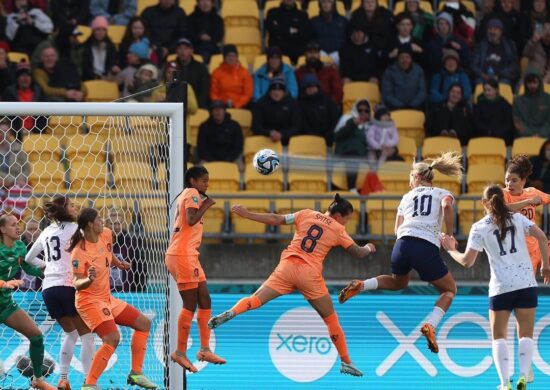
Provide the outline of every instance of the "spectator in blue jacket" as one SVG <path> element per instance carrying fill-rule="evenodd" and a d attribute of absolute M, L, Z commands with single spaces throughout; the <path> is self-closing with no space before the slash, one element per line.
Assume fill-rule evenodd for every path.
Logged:
<path fill-rule="evenodd" d="M 462 86 L 464 93 L 463 99 L 466 101 L 470 101 L 472 89 L 469 78 L 462 68 L 460 66 L 460 59 L 458 53 L 452 49 L 444 49 L 443 60 L 443 68 L 433 76 L 431 81 L 429 99 L 430 103 L 435 104 L 441 103 L 446 100 L 450 86 L 454 84 L 458 84 Z"/>
<path fill-rule="evenodd" d="M 297 99 L 298 95 L 298 87 L 295 75 L 293 69 L 287 64 L 283 63 L 281 50 L 277 47 L 273 47 L 266 50 L 267 62 L 256 71 L 253 76 L 254 86 L 253 101 L 256 102 L 268 92 L 271 80 L 275 77 L 283 77 L 285 80 L 287 94 L 291 96 L 293 99 Z"/>
<path fill-rule="evenodd" d="M 317 41 L 325 55 L 330 56 L 334 61 L 337 66 L 339 63 L 339 50 L 345 42 L 347 25 L 347 19 L 338 13 L 336 9 L 335 0 L 318 0 L 319 4 L 320 14 L 317 16 L 311 19 L 311 23 L 313 31 L 313 39 Z"/>
<path fill-rule="evenodd" d="M 136 14 L 137 8 L 137 0 L 118 0 L 114 1 L 110 0 L 90 0 L 90 13 L 93 19 L 97 16 L 105 16 L 111 25 L 127 25 L 132 17 Z"/>
<path fill-rule="evenodd" d="M 426 99 L 426 89 L 424 72 L 421 67 L 413 62 L 412 55 L 412 49 L 409 43 L 401 46 L 398 49 L 397 61 L 390 65 L 383 74 L 382 83 L 382 98 L 383 102 L 390 110 L 401 109 L 423 109 Z"/>

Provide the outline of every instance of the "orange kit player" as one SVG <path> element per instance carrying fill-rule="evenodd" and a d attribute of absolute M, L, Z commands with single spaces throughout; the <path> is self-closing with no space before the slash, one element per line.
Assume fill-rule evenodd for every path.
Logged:
<path fill-rule="evenodd" d="M 364 246 L 357 245 L 345 230 L 345 226 L 353 214 L 353 207 L 351 203 L 336 194 L 326 213 L 322 213 L 307 209 L 299 211 L 293 214 L 283 215 L 268 213 L 256 213 L 248 211 L 244 206 L 238 205 L 233 206 L 232 211 L 242 217 L 265 224 L 272 225 L 294 224 L 297 229 L 289 246 L 282 252 L 280 262 L 271 275 L 253 295 L 242 299 L 230 309 L 212 318 L 209 322 L 209 327 L 214 328 L 249 310 L 256 309 L 275 298 L 299 290 L 323 319 L 328 329 L 330 337 L 336 347 L 342 363 L 340 372 L 356 376 L 363 375 L 352 363 L 349 356 L 344 332 L 341 327 L 322 274 L 324 259 L 333 247 L 342 246 L 352 255 L 363 258 L 375 251 L 374 245 L 369 243 Z"/>
<path fill-rule="evenodd" d="M 535 210 L 538 205 L 550 203 L 550 196 L 542 191 L 532 187 L 525 188 L 527 178 L 531 175 L 533 166 L 526 155 L 517 155 L 512 158 L 507 167 L 505 178 L 505 182 L 504 197 L 508 207 L 511 210 L 520 212 L 531 221 L 536 224 Z M 536 274 L 541 265 L 541 253 L 536 239 L 530 236 L 526 236 L 526 241 L 534 272 Z"/>
<path fill-rule="evenodd" d="M 185 174 L 185 189 L 177 199 L 177 209 L 174 224 L 173 234 L 165 258 L 166 265 L 170 273 L 176 282 L 183 301 L 183 306 L 178 318 L 177 350 L 171 354 L 171 359 L 188 371 L 197 372 L 197 369 L 186 356 L 188 338 L 194 314 L 198 304 L 197 322 L 199 327 L 200 342 L 201 347 L 197 355 L 198 361 L 205 361 L 216 364 L 223 364 L 227 362 L 212 352 L 209 345 L 211 332 L 208 326 L 208 321 L 211 315 L 211 301 L 204 272 L 199 260 L 199 249 L 202 239 L 204 213 L 216 202 L 205 194 L 208 187 L 209 177 L 208 171 L 204 167 L 195 166 L 188 169 Z"/>
<path fill-rule="evenodd" d="M 103 220 L 95 209 L 89 208 L 83 208 L 77 219 L 78 228 L 72 236 L 68 250 L 71 254 L 71 260 L 74 278 L 74 286 L 76 290 L 75 305 L 80 316 L 87 326 L 102 339 L 103 345 L 95 352 L 90 370 L 86 378 L 86 382 L 80 390 L 94 390 L 98 388 L 97 383 L 98 379 L 105 369 L 120 340 L 120 334 L 116 324 L 135 329 L 131 340 L 131 371 L 127 378 L 127 383 L 149 389 L 154 389 L 158 387 L 144 375 L 142 370 L 150 327 L 150 320 L 132 306 L 125 302 L 112 296 L 110 290 L 110 270 L 111 266 L 126 270 L 130 269 L 130 264 L 118 260 L 112 253 L 112 231 L 104 227 Z"/>

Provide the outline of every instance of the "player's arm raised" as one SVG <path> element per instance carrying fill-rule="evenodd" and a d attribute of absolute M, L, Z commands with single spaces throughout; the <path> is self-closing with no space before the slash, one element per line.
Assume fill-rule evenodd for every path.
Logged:
<path fill-rule="evenodd" d="M 250 212 L 245 206 L 239 205 L 234 205 L 232 208 L 232 212 L 244 218 L 269 225 L 279 225 L 288 224 L 285 218 L 285 216 L 273 213 L 260 213 Z"/>
<path fill-rule="evenodd" d="M 203 216 L 208 209 L 216 203 L 212 198 L 206 196 L 199 208 L 188 208 L 185 210 L 186 214 L 186 221 L 189 226 L 193 226 L 200 221 Z"/>
<path fill-rule="evenodd" d="M 347 252 L 354 257 L 361 258 L 365 258 L 372 253 L 376 252 L 376 248 L 373 243 L 368 243 L 363 246 L 360 246 L 355 243 L 346 248 Z"/>

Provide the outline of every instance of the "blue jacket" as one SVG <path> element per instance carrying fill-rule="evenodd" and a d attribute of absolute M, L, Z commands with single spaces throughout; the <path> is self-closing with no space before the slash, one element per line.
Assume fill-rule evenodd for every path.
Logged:
<path fill-rule="evenodd" d="M 425 102 L 427 96 L 424 73 L 421 67 L 413 62 L 410 71 L 404 72 L 398 65 L 397 61 L 387 68 L 383 75 L 381 92 L 382 92 L 383 103 L 391 109 L 404 109 L 406 108 L 421 109 Z"/>
<path fill-rule="evenodd" d="M 93 18 L 100 15 L 106 17 L 110 23 L 117 25 L 122 25 L 126 26 L 131 18 L 136 14 L 137 8 L 137 0 L 124 0 L 122 10 L 123 8 L 123 12 L 116 14 L 109 14 L 107 11 L 109 7 L 109 0 L 90 0 L 90 12 Z M 114 20 L 114 23 L 110 21 L 111 16 Z"/>
<path fill-rule="evenodd" d="M 331 53 L 339 50 L 345 41 L 347 28 L 347 19 L 334 11 L 332 18 L 329 22 L 321 15 L 314 17 L 311 21 L 314 37 L 319 44 L 322 50 L 328 53 Z"/>
<path fill-rule="evenodd" d="M 271 78 L 268 73 L 267 64 L 264 64 L 254 73 L 253 78 L 254 86 L 253 99 L 254 103 L 264 96 L 268 91 Z M 298 87 L 295 75 L 293 69 L 289 65 L 282 63 L 282 74 L 285 79 L 287 91 L 292 98 L 296 100 L 298 95 Z"/>
<path fill-rule="evenodd" d="M 451 74 L 443 69 L 438 73 L 433 76 L 431 81 L 429 98 L 430 102 L 434 104 L 441 103 L 447 100 L 449 88 L 452 84 L 459 84 L 463 87 L 464 94 L 463 98 L 467 103 L 470 99 L 472 90 L 469 78 L 464 71 L 460 67 L 455 74 Z"/>

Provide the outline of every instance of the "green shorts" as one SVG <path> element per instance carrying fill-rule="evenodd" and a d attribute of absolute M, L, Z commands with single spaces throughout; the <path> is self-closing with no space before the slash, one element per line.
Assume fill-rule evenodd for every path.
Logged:
<path fill-rule="evenodd" d="M 0 323 L 4 323 L 13 313 L 20 309 L 18 305 L 12 300 L 11 299 L 5 304 L 1 304 L 0 313 Z"/>

